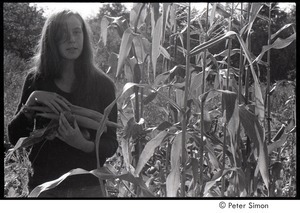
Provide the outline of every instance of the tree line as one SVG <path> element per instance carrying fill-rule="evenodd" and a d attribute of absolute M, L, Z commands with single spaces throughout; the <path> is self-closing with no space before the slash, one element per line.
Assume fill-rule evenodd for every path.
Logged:
<path fill-rule="evenodd" d="M 43 9 L 39 9 L 34 5 L 32 6 L 27 3 L 4 3 L 3 8 L 3 33 L 4 49 L 17 55 L 24 60 L 28 60 L 33 54 L 43 25 L 45 21 L 44 13 Z M 108 39 L 108 46 L 104 47 L 102 42 L 99 42 L 100 38 L 100 23 L 103 16 L 106 15 L 115 17 L 120 16 L 124 17 L 129 22 L 130 13 L 122 3 L 113 3 L 111 4 L 104 4 L 99 10 L 95 17 L 88 18 L 88 22 L 90 23 L 97 54 L 97 61 L 100 68 L 106 71 L 109 66 L 107 63 L 110 52 L 118 52 L 120 44 L 120 40 L 117 33 Z M 275 49 L 271 51 L 271 61 L 270 65 L 272 82 L 285 79 L 294 80 L 296 75 L 296 46 L 294 40 L 294 44 L 279 50 Z M 254 54 L 259 54 L 263 45 L 267 44 L 268 37 L 267 28 L 267 22 L 262 18 L 258 18 L 253 25 L 253 34 L 251 38 L 251 49 Z M 296 23 L 296 6 L 292 7 L 289 13 L 275 6 L 271 13 L 272 22 L 271 25 L 271 33 L 276 32 L 287 23 Z M 283 31 L 277 36 L 283 39 L 292 34 L 292 29 Z M 266 68 L 261 66 L 260 80 L 265 82 L 266 74 Z M 184 27 L 183 19 L 177 18 L 178 27 Z M 260 12 L 260 17 L 267 16 L 267 10 L 263 8 Z M 222 49 L 225 43 L 221 43 L 219 47 L 211 52 L 219 52 L 218 48 Z M 238 59 L 233 59 L 232 64 L 239 63 Z M 193 12 L 195 14 L 201 12 L 194 9 Z M 181 14 L 179 10 L 177 14 Z"/>

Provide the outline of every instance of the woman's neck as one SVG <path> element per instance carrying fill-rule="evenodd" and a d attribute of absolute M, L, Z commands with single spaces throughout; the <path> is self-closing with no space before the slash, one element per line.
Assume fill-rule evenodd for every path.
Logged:
<path fill-rule="evenodd" d="M 61 80 L 64 81 L 68 82 L 71 81 L 71 83 L 72 83 L 75 77 L 74 68 L 74 61 L 65 61 L 67 62 L 63 63 L 62 72 Z"/>
<path fill-rule="evenodd" d="M 62 72 L 62 74 L 60 78 L 55 80 L 56 85 L 62 90 L 66 92 L 71 92 L 73 83 L 75 79 L 74 65 L 74 61 L 65 61 L 67 62 L 63 63 Z"/>

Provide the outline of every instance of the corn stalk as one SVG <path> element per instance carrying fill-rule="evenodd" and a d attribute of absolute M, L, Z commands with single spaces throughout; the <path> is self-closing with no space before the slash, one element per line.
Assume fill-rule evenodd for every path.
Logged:
<path fill-rule="evenodd" d="M 181 187 L 181 197 L 185 197 L 185 191 L 186 171 L 186 138 L 187 118 L 187 105 L 188 93 L 188 89 L 187 85 L 190 85 L 190 77 L 191 73 L 190 68 L 190 4 L 189 2 L 188 8 L 188 12 L 187 21 L 188 25 L 187 30 L 187 43 L 186 62 L 186 71 L 185 84 L 186 86 L 184 92 L 184 101 L 182 125 L 182 153 L 181 160 L 182 168 Z"/>
<path fill-rule="evenodd" d="M 201 101 L 201 136 L 200 147 L 199 154 L 200 152 L 199 162 L 200 178 L 199 176 L 200 181 L 199 183 L 202 189 L 201 190 L 201 195 L 202 193 L 204 188 L 203 181 L 203 164 L 204 160 L 203 158 L 204 152 L 203 148 L 204 140 L 204 101 L 205 100 Z M 204 53 L 203 59 L 202 84 L 202 94 L 206 93 L 205 92 L 205 86 L 206 80 L 205 82 L 206 76 L 206 59 L 207 51 L 205 48 Z M 208 41 L 207 40 L 208 24 L 208 17 L 209 7 L 209 3 L 207 3 L 206 14 L 206 21 L 204 42 Z"/>
<path fill-rule="evenodd" d="M 266 90 L 267 96 L 267 124 L 268 140 L 268 144 L 271 144 L 271 126 L 270 121 L 271 123 L 270 112 L 270 76 L 270 59 L 271 49 L 269 49 L 267 53 L 267 86 Z M 271 7 L 271 3 L 269 3 L 269 11 L 268 28 L 268 47 L 271 43 L 271 12 L 272 8 Z"/>
<path fill-rule="evenodd" d="M 242 91 L 242 79 L 244 66 L 243 59 L 243 51 L 241 45 L 240 46 L 240 51 L 239 66 L 239 70 L 238 87 L 238 105 L 242 104 L 241 103 Z M 240 135 L 241 129 L 241 125 L 239 122 L 238 126 L 237 135 L 237 150 L 240 156 L 243 160 L 240 164 L 239 166 L 244 167 L 241 164 L 246 162 L 246 159 L 241 150 L 242 150 L 243 145 L 241 139 Z M 241 26 L 243 26 L 243 3 L 241 3 Z M 238 192 L 238 196 L 240 194 L 239 187 L 237 188 Z"/>
<path fill-rule="evenodd" d="M 246 106 L 249 102 L 249 96 L 248 98 L 249 91 L 248 93 L 249 87 L 249 78 L 250 74 L 249 70 L 249 66 L 246 66 L 245 71 L 245 95 L 244 93 L 245 99 L 245 104 Z M 246 145 L 246 158 L 247 160 L 251 153 L 251 146 L 249 137 L 247 134 Z M 247 19 L 248 23 L 250 19 L 250 13 L 251 3 L 248 3 Z M 251 34 L 250 32 L 247 39 L 249 40 L 248 45 L 248 49 L 250 53 L 251 51 Z M 251 184 L 249 181 L 247 189 L 248 187 L 249 191 L 251 191 L 251 187 L 250 189 Z M 249 170 L 251 170 L 250 166 L 251 165 L 246 162 L 246 164 Z"/>
<path fill-rule="evenodd" d="M 249 102 L 249 78 L 250 74 L 249 70 L 249 66 L 246 67 L 245 82 L 245 104 L 247 105 Z M 247 19 L 249 23 L 250 20 L 250 13 L 251 3 L 248 3 Z M 248 47 L 249 52 L 251 52 L 251 31 L 248 36 L 250 37 L 246 38 L 249 40 L 248 45 L 247 49 Z"/>
<path fill-rule="evenodd" d="M 231 50 L 232 40 L 230 37 L 228 40 L 228 55 L 226 79 L 226 90 L 229 90 L 229 86 L 230 70 Z M 228 122 L 226 119 L 223 130 L 224 135 L 223 148 L 222 169 L 223 170 L 225 170 L 225 161 L 226 155 L 227 139 L 226 141 L 227 135 L 227 128 Z M 222 177 L 222 183 L 221 181 L 222 186 L 221 191 L 221 195 L 224 196 L 225 186 L 225 176 Z M 234 6 L 232 2 L 232 9 L 230 18 L 229 23 L 229 31 L 231 31 L 231 28 L 233 16 L 233 10 Z"/>

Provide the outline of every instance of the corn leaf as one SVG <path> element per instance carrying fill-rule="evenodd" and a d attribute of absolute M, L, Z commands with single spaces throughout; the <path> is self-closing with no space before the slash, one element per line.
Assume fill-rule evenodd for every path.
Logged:
<path fill-rule="evenodd" d="M 186 56 L 186 51 L 187 53 L 186 49 L 180 46 L 177 46 L 177 50 L 182 53 L 185 58 Z"/>
<path fill-rule="evenodd" d="M 101 32 L 100 39 L 102 39 L 104 43 L 105 46 L 107 42 L 107 29 L 109 26 L 116 27 L 117 30 L 120 37 L 122 37 L 125 30 L 126 29 L 128 28 L 128 24 L 125 18 L 121 16 L 117 17 L 112 17 L 105 15 L 102 19 L 100 24 Z"/>
<path fill-rule="evenodd" d="M 228 55 L 229 49 L 227 49 L 221 52 L 222 53 L 214 54 L 213 57 L 221 56 L 224 57 L 228 57 Z M 230 52 L 230 56 L 234 56 L 233 55 L 238 53 L 239 54 L 240 53 L 240 49 L 231 49 Z"/>
<path fill-rule="evenodd" d="M 110 66 L 108 71 L 106 72 L 108 73 L 112 73 L 114 77 L 116 75 L 117 71 L 118 58 L 119 58 L 118 54 L 117 54 L 113 52 L 109 54 L 108 65 Z"/>
<path fill-rule="evenodd" d="M 256 19 L 259 12 L 263 6 L 263 3 L 251 3 L 251 7 L 250 11 L 249 20 L 247 27 L 245 30 L 248 31 L 246 39 L 246 44 L 248 48 L 248 45 L 250 37 L 250 33 L 255 20 Z"/>
<path fill-rule="evenodd" d="M 134 35 L 133 42 L 133 46 L 134 44 L 136 58 L 135 60 L 139 63 L 143 63 L 146 56 L 146 54 L 144 50 L 144 46 L 143 44 L 142 37 L 139 35 L 135 36 Z"/>
<path fill-rule="evenodd" d="M 136 167 L 135 174 L 137 177 L 145 165 L 152 156 L 155 150 L 155 148 L 159 146 L 163 141 L 166 136 L 167 136 L 168 132 L 166 131 L 161 131 L 156 137 L 152 139 L 148 142 L 147 143 L 140 156 L 137 166 Z"/>
<path fill-rule="evenodd" d="M 167 178 L 166 183 L 167 197 L 176 197 L 180 182 L 180 169 L 179 171 L 180 163 L 180 156 L 182 147 L 181 142 L 182 144 L 182 132 L 180 132 L 174 138 L 171 150 L 171 171 Z"/>
<path fill-rule="evenodd" d="M 160 45 L 162 33 L 162 16 L 160 16 L 157 21 L 154 28 L 154 32 L 152 39 L 152 54 L 151 52 L 152 60 L 153 69 L 154 79 L 156 76 L 156 66 L 157 60 L 160 54 Z"/>
<path fill-rule="evenodd" d="M 109 21 L 107 16 L 105 14 L 101 20 L 100 26 L 101 30 L 100 33 L 101 31 L 101 35 L 100 39 L 102 39 L 102 40 L 104 44 L 104 46 L 106 46 L 107 40 L 107 30 L 108 26 L 110 23 L 110 21 Z M 98 41 L 100 42 L 100 40 Z"/>
<path fill-rule="evenodd" d="M 263 132 L 259 131 L 258 126 L 260 124 L 255 124 L 255 130 L 259 143 L 259 153 L 258 164 L 260 172 L 262 176 L 264 182 L 268 190 L 269 190 L 269 185 L 270 181 L 269 176 L 269 172 L 268 167 L 269 169 L 268 155 L 268 151 L 266 143 L 264 141 L 264 136 Z M 261 128 L 260 129 L 261 131 Z"/>
<path fill-rule="evenodd" d="M 285 131 L 284 132 L 286 125 L 284 124 L 283 123 L 281 127 L 276 134 L 272 139 L 273 142 L 279 140 L 284 133 Z"/>
<path fill-rule="evenodd" d="M 217 7 L 217 3 L 212 3 L 212 7 L 211 12 L 209 18 L 210 26 L 214 25 L 213 24 L 213 23 L 215 16 Z"/>
<path fill-rule="evenodd" d="M 269 45 L 267 45 L 263 46 L 262 51 L 257 57 L 255 60 L 258 63 L 260 63 L 263 56 L 267 51 L 273 48 L 274 49 L 282 49 L 288 46 L 294 41 L 296 40 L 296 33 L 295 33 L 288 37 L 289 38 L 283 39 L 279 38 L 275 40 L 273 44 Z"/>
<path fill-rule="evenodd" d="M 170 17 L 170 28 L 173 33 L 176 32 L 176 11 L 177 5 L 173 3 L 172 3 L 170 7 L 170 15 L 169 13 Z"/>
<path fill-rule="evenodd" d="M 181 108 L 185 107 L 184 106 L 184 90 L 180 89 L 175 89 L 176 100 L 176 104 Z"/>
<path fill-rule="evenodd" d="M 52 181 L 47 182 L 36 187 L 31 192 L 28 197 L 37 197 L 44 191 L 54 188 L 64 181 L 67 177 L 75 175 L 90 174 L 94 175 L 100 179 L 118 179 L 116 178 L 123 180 L 128 181 L 138 186 L 140 186 L 143 192 L 146 197 L 153 197 L 153 195 L 142 180 L 141 178 L 137 178 L 132 175 L 132 174 L 128 173 L 117 175 L 113 173 L 108 169 L 105 167 L 101 167 L 101 168 L 90 171 L 85 170 L 80 168 L 74 169 L 66 173 L 57 179 Z"/>
<path fill-rule="evenodd" d="M 194 187 L 193 186 L 190 188 L 194 188 L 192 190 L 194 191 L 196 190 L 195 187 L 199 180 L 199 172 L 198 174 L 199 168 L 199 164 L 197 159 L 192 157 L 191 160 L 192 171 L 193 177 L 193 183 Z"/>
<path fill-rule="evenodd" d="M 221 15 L 225 17 L 225 18 L 229 18 L 231 15 L 231 14 L 227 12 L 224 6 L 220 3 L 215 3 L 215 7 L 217 12 Z"/>
<path fill-rule="evenodd" d="M 288 134 L 284 132 L 277 140 L 273 140 L 272 138 L 272 143 L 267 146 L 268 152 L 268 154 L 270 154 L 274 151 L 282 146 L 287 140 Z"/>
<path fill-rule="evenodd" d="M 209 191 L 216 183 L 217 182 L 221 180 L 221 178 L 229 172 L 232 171 L 236 171 L 239 169 L 237 168 L 229 168 L 231 169 L 227 169 L 221 170 L 214 175 L 211 181 L 206 182 L 203 195 L 204 195 L 205 198 L 208 195 Z"/>
<path fill-rule="evenodd" d="M 169 60 L 171 60 L 171 59 L 170 55 L 164 47 L 160 45 L 159 48 L 160 52 L 163 56 Z"/>
<path fill-rule="evenodd" d="M 255 145 L 258 151 L 258 167 L 260 172 L 267 187 L 268 189 L 269 185 L 269 181 L 268 164 L 268 152 L 266 144 L 264 141 L 264 130 L 262 126 L 260 124 L 258 117 L 256 116 L 248 110 L 247 110 L 243 104 L 239 108 L 240 120 L 244 128 L 246 133 L 250 139 Z"/>
<path fill-rule="evenodd" d="M 162 85 L 165 84 L 166 80 L 169 78 L 170 74 L 171 73 L 167 71 L 167 72 L 162 73 L 157 76 L 156 77 L 154 81 L 153 86 L 156 87 L 160 86 L 162 83 Z"/>
<path fill-rule="evenodd" d="M 173 3 L 175 4 L 182 7 L 188 7 L 189 5 L 189 3 L 185 3 L 181 2 L 183 3 Z"/>
<path fill-rule="evenodd" d="M 74 169 L 66 173 L 57 179 L 55 180 L 44 183 L 34 188 L 28 196 L 29 197 L 37 197 L 44 191 L 55 188 L 57 186 L 62 182 L 68 177 L 74 175 L 84 174 L 88 174 L 89 172 L 83 169 L 79 169 L 81 168 L 77 169 Z"/>
<path fill-rule="evenodd" d="M 288 28 L 291 26 L 292 26 L 294 30 L 295 24 L 293 23 L 289 23 L 291 24 L 287 24 L 285 25 L 275 33 L 271 35 L 271 40 L 273 40 L 279 33 Z M 294 32 L 295 34 L 295 31 Z"/>
<path fill-rule="evenodd" d="M 253 24 L 259 12 L 263 6 L 265 4 L 261 3 L 252 3 L 251 6 L 249 17 L 249 23 L 252 23 Z M 248 29 L 249 29 L 253 28 L 249 26 Z"/>
<path fill-rule="evenodd" d="M 181 112 L 182 111 L 181 107 L 170 98 L 168 96 L 164 95 L 165 94 L 159 91 L 156 92 L 160 95 L 167 101 L 175 108 L 179 111 Z"/>
<path fill-rule="evenodd" d="M 129 28 L 127 28 L 123 34 L 120 47 L 119 57 L 116 76 L 117 78 L 120 75 L 122 66 L 123 66 L 124 62 L 128 55 L 131 49 L 131 47 L 134 35 L 133 34 L 132 30 Z"/>
<path fill-rule="evenodd" d="M 194 71 L 191 75 L 191 81 L 190 90 L 191 94 L 194 98 L 198 98 L 203 92 L 202 91 L 202 79 L 203 71 L 196 74 Z"/>
<path fill-rule="evenodd" d="M 11 156 L 13 152 L 15 152 L 17 149 L 24 148 L 28 147 L 45 140 L 48 135 L 52 134 L 57 131 L 58 126 L 59 126 L 57 121 L 55 120 L 51 120 L 49 124 L 44 128 L 40 129 L 37 129 L 32 132 L 31 132 L 29 137 L 24 137 L 20 138 L 14 147 L 10 151 L 7 156 Z"/>
<path fill-rule="evenodd" d="M 151 33 L 152 39 L 155 33 L 155 27 L 160 16 L 159 7 L 159 3 L 151 3 L 151 26 L 152 28 Z"/>
<path fill-rule="evenodd" d="M 208 48 L 210 48 L 216 45 L 220 42 L 234 35 L 236 35 L 236 33 L 232 31 L 230 31 L 228 32 L 223 35 L 221 35 L 215 38 L 201 44 L 193 48 L 190 53 L 190 56 L 193 56 L 203 51 Z"/>
<path fill-rule="evenodd" d="M 130 161 L 131 163 L 129 154 L 130 153 L 129 150 L 129 141 L 124 139 L 121 139 L 121 147 L 124 163 L 127 171 L 130 171 Z"/>
<path fill-rule="evenodd" d="M 257 125 L 259 129 L 259 125 L 260 126 L 258 119 L 258 117 L 247 109 L 246 109 L 245 105 L 240 105 L 239 108 L 240 121 L 244 128 L 246 133 L 249 137 L 252 142 L 254 143 L 255 147 L 259 147 L 259 140 L 255 130 L 253 127 L 256 125 Z M 263 131 L 262 129 L 258 132 L 262 132 Z"/>
<path fill-rule="evenodd" d="M 151 92 L 148 96 L 147 94 L 147 98 L 146 96 L 142 101 L 143 104 L 146 105 L 148 104 L 156 98 L 157 94 L 157 92 L 155 91 L 153 92 Z"/>
<path fill-rule="evenodd" d="M 115 101 L 117 101 L 117 99 L 118 99 L 127 91 L 132 87 L 135 86 L 145 88 L 147 88 L 153 91 L 155 91 L 160 95 L 174 107 L 178 110 L 181 111 L 181 109 L 172 99 L 165 95 L 163 94 L 165 93 L 160 92 L 160 91 L 153 88 L 147 84 L 142 84 L 130 83 L 126 83 L 123 88 L 123 91 Z"/>
<path fill-rule="evenodd" d="M 211 144 L 207 142 L 204 147 L 205 150 L 207 151 L 208 155 L 213 167 L 213 169 L 220 169 L 221 165 L 217 157 L 214 152 L 214 150 Z"/>
<path fill-rule="evenodd" d="M 149 49 L 150 44 L 148 40 L 144 38 L 140 35 L 138 35 L 133 38 L 133 42 L 135 49 L 136 54 L 138 61 L 138 63 L 143 63 L 145 60 L 148 54 L 150 54 Z"/>
<path fill-rule="evenodd" d="M 144 22 L 146 18 L 147 14 L 146 7 L 143 5 L 146 3 L 138 3 L 134 5 L 130 12 L 130 24 L 132 28 L 136 26 L 138 30 L 140 27 Z M 137 15 L 141 14 L 140 15 L 140 16 Z"/>
<path fill-rule="evenodd" d="M 156 129 L 160 131 L 164 131 L 164 130 L 173 126 L 173 124 L 169 123 L 171 122 L 165 121 L 161 123 L 157 126 L 157 128 Z"/>
<path fill-rule="evenodd" d="M 117 96 L 114 101 L 104 109 L 104 112 L 103 117 L 101 121 L 98 129 L 96 135 L 96 148 L 97 164 L 97 168 L 100 168 L 99 149 L 100 139 L 105 129 L 105 124 L 108 120 L 108 116 L 110 113 L 112 109 L 118 100 L 126 91 L 134 86 L 144 86 L 144 85 L 132 83 L 126 83 L 123 88 L 122 93 Z"/>
<path fill-rule="evenodd" d="M 255 114 L 260 118 L 258 119 L 262 122 L 264 119 L 265 110 L 264 107 L 264 103 L 260 86 L 258 79 L 252 64 L 251 59 L 251 55 L 241 37 L 237 34 L 236 33 L 237 39 L 238 39 L 241 46 L 250 65 L 250 69 L 254 80 L 255 98 Z"/>
<path fill-rule="evenodd" d="M 227 129 L 230 137 L 231 146 L 231 150 L 235 164 L 235 166 L 237 166 L 236 163 L 236 156 L 235 156 L 237 144 L 235 143 L 236 141 L 236 136 L 238 131 L 239 121 L 239 112 L 238 107 L 237 94 L 233 92 L 226 90 L 218 90 L 222 92 L 222 95 L 226 112 Z"/>
<path fill-rule="evenodd" d="M 168 19 L 169 12 L 171 3 L 163 3 L 163 14 L 162 29 L 162 43 L 164 43 L 165 35 L 166 27 Z"/>

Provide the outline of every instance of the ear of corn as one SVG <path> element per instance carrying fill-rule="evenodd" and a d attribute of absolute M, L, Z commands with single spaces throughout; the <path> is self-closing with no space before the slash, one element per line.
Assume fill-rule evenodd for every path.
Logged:
<path fill-rule="evenodd" d="M 78 115 L 74 115 L 75 118 L 79 126 L 95 130 L 97 130 L 99 123 L 93 120 L 86 117 L 85 117 Z M 52 119 L 59 120 L 59 115 L 58 115 L 54 113 L 37 113 L 37 116 L 40 116 L 46 118 Z"/>
<path fill-rule="evenodd" d="M 103 117 L 103 114 L 100 113 L 96 111 L 78 106 L 74 105 L 69 106 L 71 107 L 71 113 L 74 114 L 79 126 L 81 126 L 80 121 L 76 118 L 79 118 L 84 126 L 81 127 L 84 127 L 92 129 L 98 128 Z M 53 119 L 58 119 L 58 115 L 54 114 L 50 108 L 46 106 L 30 106 L 29 109 L 39 112 L 38 115 L 48 118 Z M 119 124 L 111 121 L 107 121 L 106 124 L 108 126 L 117 128 L 121 128 L 123 127 Z M 89 123 L 91 124 L 89 126 L 88 122 Z"/>
<path fill-rule="evenodd" d="M 101 120 L 103 116 L 104 115 L 96 111 L 89 109 L 74 105 L 71 105 L 70 107 L 72 112 L 75 114 L 90 118 L 97 121 L 101 121 Z"/>
<path fill-rule="evenodd" d="M 52 111 L 49 107 L 45 106 L 28 106 L 27 108 L 30 110 L 42 112 L 52 112 Z"/>
<path fill-rule="evenodd" d="M 88 128 L 90 129 L 97 130 L 100 124 L 100 122 L 98 122 L 92 119 L 79 115 L 74 114 L 74 116 L 77 122 L 80 127 Z M 59 119 L 59 115 L 54 113 L 38 113 L 35 115 L 47 118 L 52 119 L 58 120 Z M 121 128 L 121 126 L 119 124 L 109 121 L 105 124 L 108 126 L 117 128 Z"/>
<path fill-rule="evenodd" d="M 96 121 L 100 124 L 101 121 L 103 117 L 103 114 L 94 110 L 89 109 L 82 107 L 74 105 L 71 105 L 70 107 L 72 112 L 76 115 L 83 116 L 81 117 L 86 117 Z M 118 128 L 122 128 L 123 127 L 119 124 L 108 120 L 106 123 L 107 126 Z"/>

